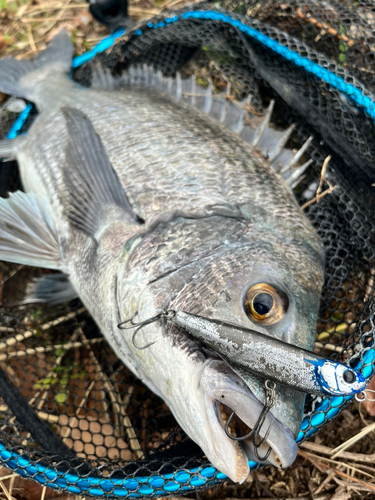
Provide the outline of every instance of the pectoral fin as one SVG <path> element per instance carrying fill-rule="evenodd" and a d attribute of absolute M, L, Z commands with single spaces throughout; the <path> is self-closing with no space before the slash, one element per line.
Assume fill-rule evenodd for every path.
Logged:
<path fill-rule="evenodd" d="M 139 224 L 140 220 L 132 210 L 120 181 L 110 162 L 103 145 L 90 120 L 80 111 L 74 108 L 64 107 L 62 111 L 66 119 L 68 132 L 68 145 L 66 151 L 67 165 L 63 172 L 67 189 L 67 194 L 65 202 L 66 207 L 66 213 L 72 224 L 98 241 L 102 229 L 109 223 L 121 220 L 131 224 Z"/>
<path fill-rule="evenodd" d="M 6 199 L 0 197 L 0 260 L 40 267 L 55 269 L 61 269 L 60 251 L 58 240 L 48 202 L 36 198 L 33 193 L 25 193 L 21 191 L 14 192 Z"/>

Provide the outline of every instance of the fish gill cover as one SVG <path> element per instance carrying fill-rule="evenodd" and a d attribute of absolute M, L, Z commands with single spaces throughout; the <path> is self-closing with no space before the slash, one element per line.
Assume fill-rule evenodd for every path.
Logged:
<path fill-rule="evenodd" d="M 229 1 L 207 2 L 164 14 L 137 26 L 115 42 L 114 46 L 75 70 L 73 77 L 81 84 L 91 86 L 99 67 L 116 77 L 133 66 L 146 64 L 160 70 L 166 78 L 180 72 L 183 78 L 196 77 L 193 92 L 186 91 L 182 97 L 188 100 L 208 87 L 224 99 L 247 104 L 249 127 L 256 128 L 273 98 L 275 103 L 271 121 L 275 129 L 283 130 L 295 124 L 288 146 L 297 149 L 312 135 L 302 161 L 313 160 L 294 189 L 295 194 L 323 241 L 326 258 L 325 279 L 320 306 L 315 352 L 347 363 L 368 378 L 372 375 L 375 356 L 374 346 L 375 204 L 374 190 L 375 176 L 375 11 L 372 2 L 360 1 L 315 2 L 286 0 L 279 3 L 271 1 Z M 200 450 L 179 427 L 165 403 L 143 386 L 119 360 L 100 334 L 95 324 L 77 299 L 64 306 L 19 305 L 28 281 L 42 274 L 40 270 L 3 263 L 2 267 L 4 288 L 1 315 L 1 345 L 0 360 L 10 379 L 42 420 L 47 421 L 77 457 L 56 455 L 38 445 L 5 403 L 1 405 L 0 458 L 7 466 L 52 487 L 96 496 L 163 495 L 191 490 L 226 478 L 210 465 Z M 351 397 L 321 397 L 310 395 L 307 400 L 298 442 L 308 438 L 349 404 Z M 4 163 L 0 172 L 1 196 L 20 187 L 15 164 Z M 4 137 L 13 122 L 2 118 Z"/>

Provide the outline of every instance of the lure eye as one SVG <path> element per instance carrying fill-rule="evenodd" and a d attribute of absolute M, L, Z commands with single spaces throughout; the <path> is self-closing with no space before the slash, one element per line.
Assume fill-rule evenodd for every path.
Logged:
<path fill-rule="evenodd" d="M 344 370 L 343 377 L 344 381 L 349 384 L 353 384 L 355 382 L 356 378 L 356 377 L 355 373 L 350 370 L 346 370 L 345 372 Z"/>
<path fill-rule="evenodd" d="M 250 319 L 258 323 L 269 325 L 274 324 L 281 320 L 287 311 L 289 303 L 286 294 L 280 290 L 270 285 L 264 283 L 260 283 L 253 286 L 249 289 L 246 296 L 245 307 L 246 312 Z"/>

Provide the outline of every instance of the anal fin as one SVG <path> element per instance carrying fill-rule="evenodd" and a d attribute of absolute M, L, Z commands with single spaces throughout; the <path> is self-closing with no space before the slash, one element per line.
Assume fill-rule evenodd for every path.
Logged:
<path fill-rule="evenodd" d="M 28 287 L 26 298 L 22 302 L 22 304 L 41 302 L 46 303 L 52 306 L 61 304 L 72 300 L 78 298 L 78 294 L 73 287 L 67 276 L 61 273 L 56 274 L 44 275 L 43 277 L 34 279 Z"/>
<path fill-rule="evenodd" d="M 5 198 L 0 198 L 0 260 L 22 264 L 59 270 L 61 268 L 60 251 L 58 240 L 48 202 L 41 199 L 37 199 L 33 193 L 26 193 L 18 191 Z"/>

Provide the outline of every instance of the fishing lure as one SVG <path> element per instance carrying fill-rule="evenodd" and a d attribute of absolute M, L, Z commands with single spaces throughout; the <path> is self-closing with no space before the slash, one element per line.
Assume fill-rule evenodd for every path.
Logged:
<path fill-rule="evenodd" d="M 252 372 L 256 373 L 303 392 L 327 395 L 353 395 L 362 391 L 366 387 L 366 382 L 362 374 L 341 363 L 318 356 L 314 353 L 284 342 L 280 340 L 237 325 L 227 324 L 221 321 L 206 318 L 177 310 L 174 315 L 169 314 L 171 321 L 186 330 L 203 343 L 218 352 L 223 358 Z"/>
<path fill-rule="evenodd" d="M 132 318 L 119 324 L 119 328 L 126 329 L 137 327 L 133 334 L 133 344 L 139 349 L 144 349 L 153 344 L 142 347 L 135 343 L 135 338 L 142 327 L 162 318 L 167 319 L 187 331 L 202 343 L 216 352 L 225 360 L 266 378 L 303 392 L 329 396 L 337 396 L 354 395 L 362 392 L 366 386 L 366 381 L 362 374 L 339 362 L 321 357 L 312 352 L 284 342 L 280 340 L 250 329 L 241 326 L 203 317 L 178 310 L 169 310 L 160 313 L 154 317 L 142 322 L 134 323 Z M 130 322 L 130 326 L 123 326 Z"/>

